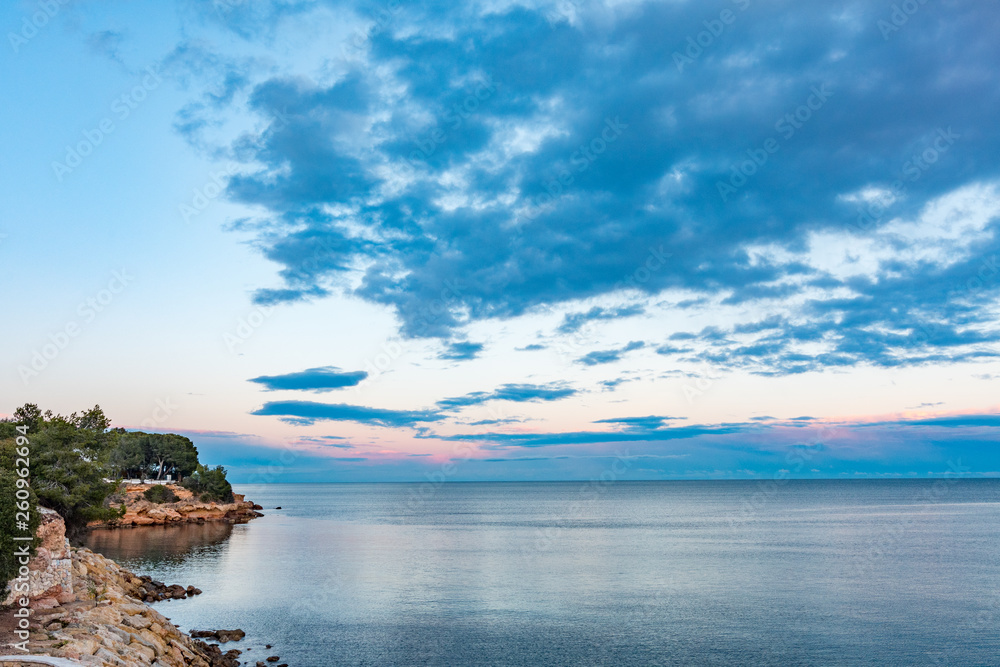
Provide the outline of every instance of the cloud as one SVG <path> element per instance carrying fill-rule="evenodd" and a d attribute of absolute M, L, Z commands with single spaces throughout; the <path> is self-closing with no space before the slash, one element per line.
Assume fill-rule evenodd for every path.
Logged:
<path fill-rule="evenodd" d="M 851 2 L 840 12 L 815 12 L 807 5 L 760 3 L 736 14 L 738 23 L 690 63 L 673 59 L 714 15 L 701 4 L 639 1 L 581 5 L 570 20 L 550 16 L 550 7 L 477 2 L 406 9 L 348 58 L 337 58 L 324 77 L 308 79 L 271 65 L 281 40 L 257 39 L 261 53 L 242 70 L 188 42 L 173 61 L 199 73 L 204 87 L 179 129 L 187 136 L 239 114 L 251 130 L 216 147 L 246 168 L 226 186 L 228 199 L 263 211 L 259 219 L 243 226 L 264 256 L 278 265 L 280 285 L 260 285 L 260 303 L 295 302 L 345 294 L 394 309 L 404 336 L 451 339 L 478 321 L 522 315 L 598 297 L 651 301 L 668 289 L 680 293 L 679 310 L 726 308 L 759 314 L 758 319 L 687 336 L 700 347 L 659 352 L 774 376 L 867 365 L 886 368 L 996 358 L 998 278 L 990 267 L 1000 249 L 997 199 L 989 190 L 1000 178 L 1000 131 L 993 119 L 1000 104 L 1000 48 L 993 31 L 1000 8 L 975 3 L 925 7 L 887 40 L 877 26 L 889 16 L 885 6 Z M 274 34 L 308 17 L 319 24 L 326 10 L 312 3 L 261 2 L 204 16 L 243 37 Z M 567 316 L 558 327 L 563 336 L 589 321 L 626 316 L 600 307 Z M 771 139 L 781 147 L 758 166 L 753 159 Z M 332 2 L 346 17 L 356 17 L 353 4 Z M 946 60 L 924 46 L 932 41 L 949 51 Z M 443 358 L 470 358 L 480 351 L 456 350 Z M 248 81 L 226 80 L 230 71 L 246 71 Z"/>
<path fill-rule="evenodd" d="M 445 348 L 438 356 L 439 359 L 450 360 L 469 360 L 477 357 L 484 347 L 484 344 L 465 341 L 466 342 L 452 342 L 447 344 Z"/>
<path fill-rule="evenodd" d="M 565 315 L 563 320 L 557 329 L 557 333 L 566 334 L 574 333 L 589 322 L 601 320 L 614 320 L 642 314 L 646 311 L 643 306 L 633 305 L 612 309 L 604 308 L 596 306 L 585 312 L 569 313 Z"/>
<path fill-rule="evenodd" d="M 859 424 L 859 426 L 882 426 L 887 425 L 910 426 L 956 428 L 974 428 L 985 427 L 989 428 L 1000 427 L 1000 414 L 967 414 L 963 415 L 955 415 L 909 420 L 901 420 L 890 422 L 877 422 L 866 424 Z"/>
<path fill-rule="evenodd" d="M 310 391 L 321 393 L 342 388 L 356 386 L 369 375 L 364 371 L 342 372 L 338 367 L 328 366 L 308 369 L 304 371 L 274 376 L 259 376 L 248 381 L 263 385 L 269 391 L 284 390 Z"/>
<path fill-rule="evenodd" d="M 577 362 L 587 366 L 591 366 L 611 363 L 620 360 L 624 354 L 645 347 L 645 343 L 641 341 L 633 341 L 620 348 L 591 352 L 576 360 Z"/>
<path fill-rule="evenodd" d="M 682 419 L 687 419 L 682 417 L 647 416 L 643 417 L 630 417 L 603 419 L 594 421 L 593 423 L 605 423 L 619 425 L 630 429 L 653 430 L 665 427 L 667 421 Z"/>
<path fill-rule="evenodd" d="M 722 435 L 743 432 L 744 426 L 735 425 L 699 426 L 694 425 L 663 429 L 649 429 L 640 427 L 618 431 L 587 431 L 552 433 L 505 433 L 459 434 L 435 437 L 451 441 L 467 441 L 489 443 L 502 447 L 518 447 L 531 448 L 564 445 L 581 445 L 629 442 L 659 442 L 688 439 L 711 435 Z"/>
<path fill-rule="evenodd" d="M 350 443 L 342 442 L 345 438 L 338 436 L 331 436 L 304 436 L 297 439 L 294 444 L 310 446 L 329 447 L 340 449 L 355 449 L 355 445 Z"/>
<path fill-rule="evenodd" d="M 282 417 L 286 421 L 300 425 L 310 425 L 318 421 L 347 421 L 386 427 L 412 427 L 421 423 L 437 421 L 443 418 L 439 413 L 425 411 L 414 411 L 392 410 L 343 404 L 329 404 L 307 401 L 278 401 L 266 403 L 260 408 L 252 412 L 253 415 Z"/>
<path fill-rule="evenodd" d="M 616 378 L 612 379 L 606 380 L 600 382 L 600 385 L 604 387 L 607 391 L 612 391 L 616 390 L 618 386 L 626 382 L 634 381 L 635 378 Z"/>
<path fill-rule="evenodd" d="M 90 34 L 87 38 L 87 45 L 94 52 L 111 60 L 120 64 L 124 64 L 120 51 L 124 36 L 121 32 L 112 30 L 102 30 Z"/>
<path fill-rule="evenodd" d="M 547 385 L 527 384 L 506 384 L 491 392 L 475 392 L 458 397 L 443 399 L 437 403 L 439 408 L 448 410 L 480 404 L 493 400 L 499 400 L 515 402 L 544 402 L 555 401 L 575 395 L 578 391 L 567 386 L 563 383 L 551 383 Z"/>

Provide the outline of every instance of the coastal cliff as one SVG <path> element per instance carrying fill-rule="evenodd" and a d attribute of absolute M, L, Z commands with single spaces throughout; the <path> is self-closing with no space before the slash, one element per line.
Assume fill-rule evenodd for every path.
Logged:
<path fill-rule="evenodd" d="M 162 525 L 180 523 L 202 523 L 208 521 L 227 521 L 231 523 L 245 523 L 256 517 L 263 516 L 255 510 L 263 509 L 258 505 L 246 500 L 243 495 L 233 493 L 233 503 L 205 502 L 198 500 L 189 490 L 177 485 L 162 485 L 171 491 L 177 498 L 176 502 L 156 503 L 145 500 L 143 493 L 151 487 L 147 485 L 126 485 L 122 495 L 126 510 L 124 516 L 112 523 L 95 522 L 92 526 L 135 526 Z M 111 507 L 120 508 L 122 502 L 111 503 Z"/>
<path fill-rule="evenodd" d="M 140 600 L 149 598 L 150 578 L 138 576 L 101 555 L 84 548 L 71 548 L 65 536 L 65 525 L 59 515 L 49 510 L 42 510 L 42 523 L 38 531 L 41 543 L 29 566 L 29 591 L 26 595 L 30 601 L 29 635 L 26 645 L 31 655 L 43 655 L 70 659 L 91 667 L 236 667 L 239 650 L 223 652 L 218 646 L 204 643 L 180 631 L 164 616 Z M 15 621 L 13 609 L 0 613 L 0 640 L 6 645 L 0 653 L 22 641 L 14 635 Z M 8 606 L 16 601 L 12 592 L 4 602 Z"/>

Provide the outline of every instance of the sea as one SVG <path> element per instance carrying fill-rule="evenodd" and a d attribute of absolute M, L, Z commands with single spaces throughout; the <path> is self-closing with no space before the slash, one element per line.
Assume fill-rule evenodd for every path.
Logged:
<path fill-rule="evenodd" d="M 265 516 L 243 525 L 211 524 L 93 531 L 87 545 L 135 571 L 170 584 L 193 585 L 205 591 L 199 597 L 155 603 L 156 608 L 184 630 L 243 629 L 247 639 L 222 646 L 243 650 L 242 663 L 252 665 L 274 654 L 292 667 L 448 665 L 542 666 L 575 665 L 1000 665 L 1000 479 L 775 481 L 720 481 L 320 484 L 243 485 L 235 489 L 263 507 Z"/>

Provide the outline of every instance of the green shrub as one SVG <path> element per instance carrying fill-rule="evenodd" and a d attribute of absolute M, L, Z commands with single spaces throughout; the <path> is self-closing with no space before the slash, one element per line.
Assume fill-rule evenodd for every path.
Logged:
<path fill-rule="evenodd" d="M 199 465 L 196 471 L 182 482 L 182 486 L 190 490 L 204 502 L 233 502 L 232 488 L 226 477 L 226 470 L 222 465 L 214 468 L 209 468 L 203 465 Z"/>
<path fill-rule="evenodd" d="M 145 499 L 151 502 L 160 504 L 165 503 L 171 503 L 176 502 L 178 498 L 173 490 L 163 485 L 154 485 L 142 492 Z"/>

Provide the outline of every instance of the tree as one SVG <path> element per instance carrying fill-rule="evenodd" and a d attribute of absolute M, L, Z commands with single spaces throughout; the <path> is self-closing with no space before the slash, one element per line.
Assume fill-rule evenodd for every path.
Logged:
<path fill-rule="evenodd" d="M 146 463 L 146 452 L 142 438 L 145 434 L 126 433 L 117 437 L 115 445 L 108 458 L 109 468 L 116 477 L 144 477 L 148 471 Z"/>
<path fill-rule="evenodd" d="M 20 407 L 15 410 L 11 424 L 19 424 L 27 427 L 29 434 L 37 431 L 39 426 L 44 421 L 42 413 L 37 404 L 26 403 L 24 406 Z"/>
<path fill-rule="evenodd" d="M 179 480 L 189 475 L 196 474 L 195 485 L 207 499 L 232 501 L 232 490 L 222 466 L 211 469 L 199 464 L 197 450 L 191 439 L 175 434 L 151 434 L 111 428 L 111 422 L 99 406 L 66 416 L 41 411 L 36 404 L 26 404 L 16 410 L 13 419 L 0 420 L 0 442 L 16 442 L 20 428 L 28 431 L 31 452 L 29 469 L 31 486 L 39 504 L 57 511 L 64 518 L 68 538 L 77 542 L 89 522 L 113 520 L 125 514 L 124 502 L 117 508 L 109 507 L 108 498 L 117 490 L 117 483 L 104 480 L 122 475 L 146 476 L 155 474 L 158 479 L 169 473 Z M 19 483 L 13 476 L 13 466 L 4 460 L 0 471 L 0 488 Z M 6 506 L 0 504 L 0 513 L 7 522 Z M 4 496 L 4 500 L 14 497 L 13 492 Z M 0 534 L 0 542 L 8 538 Z"/>
<path fill-rule="evenodd" d="M 0 601 L 6 597 L 6 589 L 8 582 L 15 578 L 20 565 L 17 551 L 27 544 L 29 555 L 33 555 L 37 544 L 37 538 L 31 542 L 15 541 L 14 537 L 25 536 L 26 530 L 17 530 L 18 522 L 24 520 L 24 512 L 28 515 L 28 528 L 33 536 L 40 522 L 40 516 L 37 510 L 37 498 L 31 489 L 18 484 L 19 477 L 16 473 L 18 454 L 16 436 L 0 440 Z M 26 498 L 18 499 L 18 491 Z M 6 435 L 11 429 L 4 429 Z M 21 453 L 26 453 L 22 446 Z"/>
<path fill-rule="evenodd" d="M 179 481 L 196 470 L 198 463 L 198 452 L 192 441 L 185 437 L 175 434 L 151 434 L 140 432 L 120 433 L 109 456 L 109 464 L 115 475 L 141 477 L 154 476 L 158 480 L 168 473 Z"/>
<path fill-rule="evenodd" d="M 194 472 L 198 466 L 198 453 L 191 440 L 185 437 L 175 434 L 153 434 L 150 438 L 150 457 L 156 468 L 157 480 L 161 479 L 165 473 L 169 473 L 176 479 L 180 480 L 185 476 Z"/>
<path fill-rule="evenodd" d="M 48 412 L 40 416 L 36 405 L 28 404 L 15 413 L 15 419 L 22 418 L 26 420 L 23 425 L 35 425 L 29 432 L 31 447 L 30 474 L 31 484 L 41 505 L 56 510 L 66 522 L 67 535 L 73 540 L 78 539 L 86 529 L 87 522 L 96 520 L 105 521 L 118 517 L 119 511 L 104 506 L 104 499 L 115 490 L 117 485 L 104 481 L 109 472 L 107 461 L 113 440 L 106 429 L 109 422 L 98 406 L 80 415 L 74 413 L 67 417 Z"/>
<path fill-rule="evenodd" d="M 188 477 L 181 485 L 190 490 L 204 501 L 210 501 L 233 502 L 232 488 L 226 477 L 226 469 L 222 466 L 217 466 L 213 469 L 203 465 L 198 465 L 197 470 Z"/>

